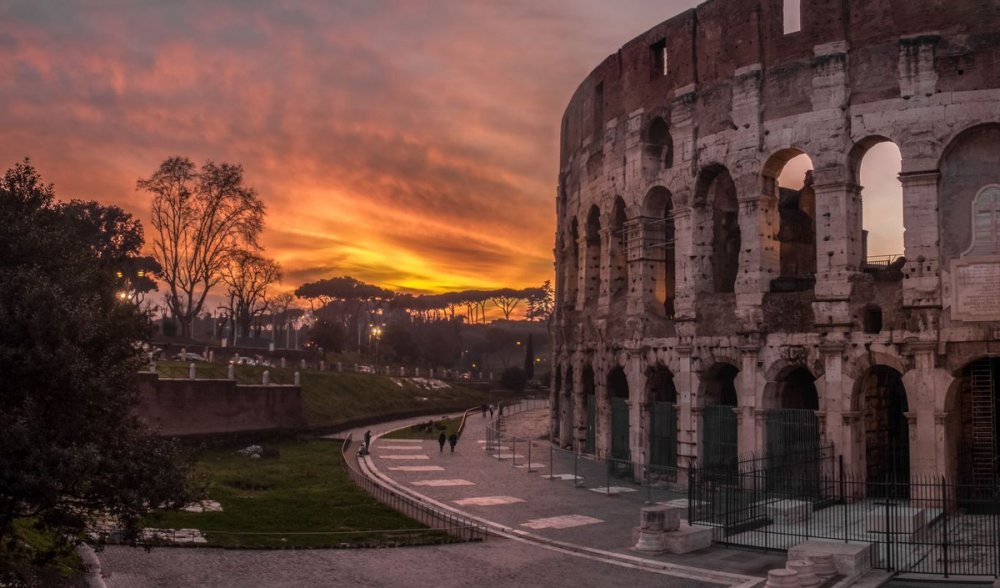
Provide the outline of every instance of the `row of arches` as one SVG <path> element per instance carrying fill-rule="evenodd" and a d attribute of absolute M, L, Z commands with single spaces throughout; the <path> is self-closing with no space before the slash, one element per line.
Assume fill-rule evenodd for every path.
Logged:
<path fill-rule="evenodd" d="M 641 296 L 654 302 L 643 305 L 655 313 L 672 318 L 679 279 L 687 279 L 694 293 L 734 293 L 742 264 L 759 263 L 771 292 L 806 291 L 814 286 L 817 267 L 817 204 L 813 181 L 813 162 L 807 153 L 790 147 L 772 155 L 760 173 L 760 205 L 742 209 L 736 183 L 725 165 L 710 164 L 698 172 L 690 205 L 681 212 L 691 216 L 683 237 L 691 254 L 682 261 L 688 268 L 678 266 L 676 217 L 679 206 L 668 187 L 653 185 L 633 212 L 620 195 L 611 200 L 609 210 L 593 204 L 582 217 L 571 217 L 564 243 L 564 304 L 582 309 L 593 308 L 601 295 L 607 296 L 612 314 L 625 309 L 625 298 L 633 282 L 630 272 L 640 269 L 652 277 L 647 285 L 640 284 Z M 862 269 L 869 258 L 893 259 L 903 251 L 902 189 L 899 177 L 901 157 L 897 145 L 880 137 L 862 142 L 851 156 L 862 191 L 860 215 L 848 222 L 857 222 L 862 236 Z M 761 252 L 759 258 L 743 257 L 749 250 L 744 233 L 747 226 L 755 230 Z M 602 244 L 606 248 L 607 284 L 601 282 Z M 662 155 L 668 147 L 647 142 L 646 148 Z M 761 219 L 741 218 L 750 214 L 763 215 Z"/>
<path fill-rule="evenodd" d="M 644 463 L 655 468 L 669 469 L 685 465 L 678 460 L 679 419 L 678 393 L 673 374 L 665 365 L 654 365 L 645 370 L 642 390 L 631 390 L 624 368 L 616 367 L 607 372 L 604 390 L 608 411 L 607 445 L 611 459 L 635 461 L 630 444 L 630 433 L 638 427 Z M 851 403 L 851 414 L 858 414 L 857 429 L 839 442 L 860 444 L 856 464 L 871 482 L 891 480 L 905 484 L 911 477 L 911 408 L 903 374 L 893 366 L 876 364 L 866 368 L 856 384 Z M 953 470 L 946 473 L 967 485 L 986 487 L 1000 480 L 1000 357 L 972 360 L 961 369 L 951 396 L 946 444 L 955 459 Z M 817 449 L 823 436 L 819 414 L 820 400 L 815 377 L 807 366 L 794 364 L 781 369 L 768 386 L 764 396 L 771 399 L 763 418 L 763 449 L 770 460 L 786 459 L 793 465 L 797 455 Z M 697 458 L 701 464 L 723 467 L 735 464 L 739 458 L 739 426 L 753 426 L 738 419 L 737 367 L 727 363 L 716 363 L 701 374 L 699 387 L 691 403 L 700 407 L 694 418 L 698 419 Z M 556 377 L 557 391 L 555 413 L 560 414 L 560 404 L 571 410 L 562 414 L 562 424 L 572 423 L 573 393 L 585 394 L 586 419 L 581 428 L 584 435 L 582 450 L 593 453 L 596 447 L 598 394 L 593 367 L 585 364 L 581 371 L 583 382 L 578 392 L 573 386 L 573 369 L 559 370 Z M 630 402 L 640 402 L 644 407 L 637 417 L 628 411 Z"/>

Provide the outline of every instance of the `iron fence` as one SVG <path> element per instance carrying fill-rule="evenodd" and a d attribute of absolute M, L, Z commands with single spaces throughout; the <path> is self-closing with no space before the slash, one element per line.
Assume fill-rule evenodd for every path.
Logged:
<path fill-rule="evenodd" d="M 997 508 L 1000 493 L 996 487 L 987 488 L 955 483 L 944 478 L 872 479 L 845 470 L 842 457 L 835 460 L 832 446 L 824 445 L 814 451 L 784 456 L 779 460 L 767 455 L 749 457 L 740 461 L 738 468 L 693 467 L 688 472 L 688 514 L 690 523 L 713 527 L 717 543 L 782 551 L 811 538 L 871 546 L 873 567 L 913 574 L 1000 576 L 1000 515 Z"/>
<path fill-rule="evenodd" d="M 443 531 L 455 540 L 470 542 L 488 540 L 488 528 L 484 524 L 432 508 L 408 496 L 395 491 L 380 484 L 366 476 L 352 465 L 352 457 L 349 452 L 352 444 L 352 438 L 349 433 L 342 446 L 342 462 L 345 471 L 354 483 L 379 502 L 398 512 L 431 528 Z"/>

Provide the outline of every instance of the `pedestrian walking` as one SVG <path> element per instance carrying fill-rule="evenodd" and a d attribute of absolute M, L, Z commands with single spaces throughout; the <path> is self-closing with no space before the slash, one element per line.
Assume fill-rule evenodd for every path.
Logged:
<path fill-rule="evenodd" d="M 367 454 L 370 452 L 371 430 L 367 430 L 364 435 L 364 453 Z"/>
<path fill-rule="evenodd" d="M 456 433 L 453 432 L 449 437 L 448 440 L 450 446 L 451 452 L 452 453 L 454 453 L 455 447 L 457 443 L 458 438 Z"/>
<path fill-rule="evenodd" d="M 490 418 L 492 419 L 494 414 L 494 408 L 493 404 L 490 404 L 489 407 Z"/>
<path fill-rule="evenodd" d="M 443 448 L 445 444 L 446 440 L 446 436 L 444 431 L 442 431 L 439 436 L 438 438 L 439 448 L 439 452 L 443 452 Z"/>
<path fill-rule="evenodd" d="M 503 416 L 504 404 L 503 406 L 502 400 L 498 405 L 499 415 L 497 416 Z"/>
<path fill-rule="evenodd" d="M 487 406 L 484 402 L 481 406 L 482 417 L 485 418 L 487 410 Z"/>

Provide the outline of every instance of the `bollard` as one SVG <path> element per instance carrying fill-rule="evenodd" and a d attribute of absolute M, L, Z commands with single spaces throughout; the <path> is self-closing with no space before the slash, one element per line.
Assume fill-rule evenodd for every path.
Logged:
<path fill-rule="evenodd" d="M 549 478 L 551 482 L 554 478 L 554 448 L 550 443 L 550 474 Z"/>
<path fill-rule="evenodd" d="M 419 378 L 420 376 L 420 369 L 421 368 L 417 367 L 415 369 L 415 377 Z"/>
<path fill-rule="evenodd" d="M 262 385 L 267 386 L 271 385 L 270 384 L 270 375 L 269 371 L 265 370 L 262 375 Z"/>
<path fill-rule="evenodd" d="M 157 369 L 156 368 L 156 363 L 155 361 L 151 361 L 149 365 L 149 371 L 153 373 L 156 373 Z"/>
<path fill-rule="evenodd" d="M 808 556 L 808 559 L 814 563 L 813 571 L 818 577 L 824 580 L 837 574 L 836 568 L 833 560 L 833 556 L 829 554 L 816 554 Z"/>
<path fill-rule="evenodd" d="M 294 372 L 293 381 L 295 386 L 300 386 L 300 373 L 301 372 L 298 371 Z"/>
<path fill-rule="evenodd" d="M 321 360 L 319 364 L 319 370 L 321 371 L 325 371 L 326 367 L 325 361 Z"/>
<path fill-rule="evenodd" d="M 435 376 L 435 372 L 433 368 L 430 368 L 429 371 L 429 378 L 433 379 Z"/>
<path fill-rule="evenodd" d="M 574 485 L 575 487 L 579 485 L 578 470 L 578 462 L 579 454 L 574 451 Z"/>
<path fill-rule="evenodd" d="M 194 362 L 191 362 L 189 366 L 189 378 L 192 379 L 196 379 L 196 366 Z"/>
<path fill-rule="evenodd" d="M 230 363 L 227 368 L 227 379 L 231 380 L 235 380 L 236 379 L 235 372 L 235 364 Z"/>
<path fill-rule="evenodd" d="M 281 368 L 285 368 L 286 366 L 286 359 L 283 357 L 281 357 L 280 360 L 280 366 Z"/>
<path fill-rule="evenodd" d="M 764 588 L 800 588 L 800 584 L 797 578 L 798 574 L 795 570 L 783 569 L 775 569 L 768 571 L 767 581 Z"/>
<path fill-rule="evenodd" d="M 300 368 L 304 370 L 305 368 L 306 370 L 306 360 L 303 358 L 300 363 Z"/>
<path fill-rule="evenodd" d="M 786 563 L 786 568 L 797 572 L 799 584 L 804 588 L 815 588 L 821 585 L 824 581 L 819 579 L 815 573 L 815 564 L 807 560 L 791 560 Z"/>
<path fill-rule="evenodd" d="M 214 351 L 210 349 L 207 353 L 207 359 L 209 363 L 214 363 Z"/>
<path fill-rule="evenodd" d="M 406 367 L 402 366 L 400 368 L 400 377 L 405 377 L 405 368 Z"/>

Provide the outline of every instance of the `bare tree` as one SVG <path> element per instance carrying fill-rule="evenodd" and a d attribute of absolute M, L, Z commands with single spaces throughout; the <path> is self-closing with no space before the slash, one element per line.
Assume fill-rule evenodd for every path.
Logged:
<path fill-rule="evenodd" d="M 137 180 L 137 188 L 153 194 L 152 223 L 155 233 L 153 241 L 154 256 L 162 269 L 161 275 L 168 288 L 166 299 L 173 314 L 181 323 L 181 336 L 192 336 L 194 319 L 201 311 L 208 293 L 221 279 L 223 269 L 234 251 L 257 248 L 257 238 L 263 227 L 264 207 L 253 187 L 245 186 L 242 165 L 207 161 L 199 171 L 187 157 L 170 157 L 151 177 Z"/>
<path fill-rule="evenodd" d="M 269 309 L 269 288 L 281 279 L 280 265 L 274 260 L 247 250 L 237 250 L 230 254 L 221 274 L 222 281 L 227 287 L 227 293 L 229 300 L 229 310 L 239 333 L 245 337 L 249 336 L 253 323 Z M 232 339 L 235 344 L 235 331 Z"/>

